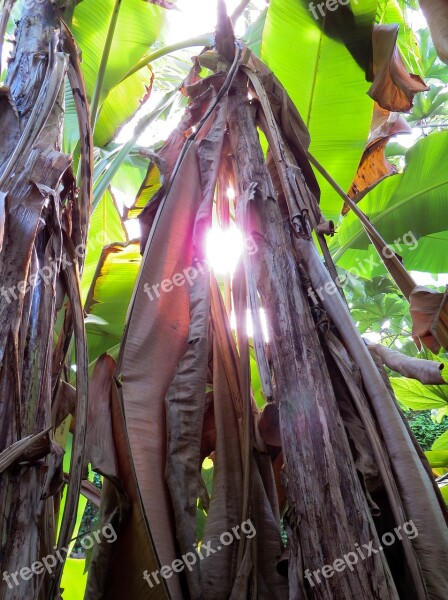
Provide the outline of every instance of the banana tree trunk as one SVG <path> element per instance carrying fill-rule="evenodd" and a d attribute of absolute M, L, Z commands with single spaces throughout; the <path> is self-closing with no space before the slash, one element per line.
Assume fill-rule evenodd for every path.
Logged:
<path fill-rule="evenodd" d="M 291 543 L 289 565 L 290 598 L 375 599 L 399 599 L 386 559 L 380 553 L 357 566 L 356 578 L 349 569 L 332 580 L 319 574 L 322 567 L 343 556 L 360 541 L 374 540 L 376 547 L 380 545 L 354 464 L 349 460 L 350 450 L 338 408 L 331 380 L 308 304 L 300 285 L 289 232 L 283 220 L 258 139 L 254 108 L 241 92 L 232 97 L 230 137 L 239 175 L 239 197 L 246 197 L 250 231 L 259 246 L 254 263 L 257 286 L 273 332 L 271 347 L 279 406 L 286 490 L 290 504 L 289 521 Z"/>
<path fill-rule="evenodd" d="M 65 347 L 67 327 L 55 332 L 55 321 L 67 293 L 72 313 L 82 314 L 75 309 L 77 292 L 77 260 L 71 239 L 79 239 L 79 215 L 76 199 L 71 157 L 61 152 L 64 109 L 64 83 L 70 56 L 62 50 L 58 3 L 47 0 L 26 3 L 16 31 L 16 45 L 9 63 L 5 85 L 0 91 L 2 143 L 0 149 L 0 194 L 5 221 L 0 223 L 0 279 L 1 283 L 0 322 L 0 460 L 0 521 L 0 599 L 48 598 L 57 588 L 65 553 L 57 554 L 56 538 L 55 499 L 63 484 L 62 463 L 63 450 L 54 440 L 55 423 L 52 419 L 52 404 L 62 365 L 53 363 L 53 342 L 58 333 L 60 346 Z M 52 576 L 37 565 L 34 572 L 29 568 L 47 554 L 56 557 Z M 82 358 L 84 343 L 79 324 L 75 326 L 78 358 Z M 62 528 L 64 541 L 70 537 L 73 519 L 66 518 Z M 82 441 L 83 419 L 80 415 L 78 443 Z"/>

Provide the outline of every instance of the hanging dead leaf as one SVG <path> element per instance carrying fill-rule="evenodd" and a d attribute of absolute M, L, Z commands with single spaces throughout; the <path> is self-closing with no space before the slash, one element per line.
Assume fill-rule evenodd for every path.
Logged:
<path fill-rule="evenodd" d="M 397 168 L 391 163 L 387 159 L 384 152 L 388 141 L 394 136 L 398 134 L 411 133 L 412 129 L 401 115 L 397 113 L 393 113 L 380 107 L 376 102 L 375 102 L 370 135 L 353 182 L 348 193 L 349 196 L 353 198 L 355 202 L 359 202 L 364 196 L 369 191 L 385 178 L 398 172 Z M 351 209 L 345 204 L 341 213 L 344 215 Z"/>
<path fill-rule="evenodd" d="M 373 71 L 374 79 L 368 93 L 383 109 L 398 112 L 407 112 L 412 108 L 413 100 L 415 94 L 429 89 L 421 78 L 417 75 L 408 73 L 397 46 L 398 25 L 375 25 L 372 33 L 373 49 Z"/>
<path fill-rule="evenodd" d="M 447 383 L 443 378 L 441 373 L 444 368 L 444 364 L 436 361 L 410 357 L 380 344 L 373 343 L 364 338 L 367 345 L 376 351 L 385 365 L 392 370 L 397 372 L 404 377 L 415 379 L 426 385 L 443 385 Z"/>
<path fill-rule="evenodd" d="M 413 324 L 412 335 L 417 346 L 421 349 L 421 342 L 436 355 L 442 347 L 448 350 L 448 289 L 444 292 L 438 292 L 422 286 L 417 286 L 412 292 L 410 296 L 410 311 Z"/>

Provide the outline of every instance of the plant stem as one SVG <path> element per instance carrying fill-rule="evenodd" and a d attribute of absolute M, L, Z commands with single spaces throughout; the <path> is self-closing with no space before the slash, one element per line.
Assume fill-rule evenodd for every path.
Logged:
<path fill-rule="evenodd" d="M 2 49 L 7 25 L 15 0 L 5 0 L 3 4 L 2 8 L 0 12 L 0 67 L 1 65 L 2 53 Z"/>
<path fill-rule="evenodd" d="M 115 0 L 115 4 L 110 23 L 98 73 L 98 76 L 93 94 L 91 105 L 91 122 L 92 130 L 94 130 L 97 118 L 100 99 L 104 82 L 105 74 L 115 31 L 122 0 Z"/>
<path fill-rule="evenodd" d="M 233 25 L 234 27 L 236 23 L 239 18 L 243 13 L 245 9 L 249 4 L 250 0 L 241 0 L 241 1 L 230 16 Z"/>
<path fill-rule="evenodd" d="M 139 136 L 145 128 L 149 126 L 173 101 L 175 96 L 178 92 L 174 90 L 163 97 L 161 101 L 150 114 L 144 116 L 137 124 L 134 130 L 132 137 L 119 149 L 109 167 L 99 181 L 95 181 L 91 211 L 93 213 L 100 199 L 110 184 L 112 179 L 117 172 L 123 161 L 127 156 L 136 142 Z"/>
<path fill-rule="evenodd" d="M 365 214 L 349 196 L 348 196 L 314 156 L 307 152 L 307 155 L 310 162 L 327 181 L 351 209 L 361 222 L 370 240 L 379 254 L 382 261 L 404 296 L 409 300 L 410 293 L 416 286 L 416 284 L 396 255 L 382 237 Z"/>
<path fill-rule="evenodd" d="M 149 55 L 143 58 L 125 75 L 121 81 L 123 81 L 139 70 L 157 59 L 176 51 L 196 46 L 209 46 L 213 44 L 214 37 L 214 33 L 208 33 L 169 45 L 163 47 L 155 51 Z"/>

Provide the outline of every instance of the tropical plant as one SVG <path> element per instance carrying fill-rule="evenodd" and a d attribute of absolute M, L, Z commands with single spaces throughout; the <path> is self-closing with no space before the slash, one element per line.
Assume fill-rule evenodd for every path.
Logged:
<path fill-rule="evenodd" d="M 3 139 L 0 149 L 0 267 L 2 282 L 0 362 L 0 573 L 15 574 L 44 557 L 73 550 L 87 498 L 100 508 L 98 526 L 117 532 L 112 544 L 97 541 L 85 560 L 57 560 L 53 570 L 19 579 L 3 578 L 0 599 L 39 598 L 193 598 L 440 598 L 448 596 L 442 570 L 448 558 L 445 505 L 429 464 L 442 479 L 447 469 L 447 435 L 441 434 L 424 457 L 398 406 L 446 409 L 440 357 L 417 358 L 413 339 L 435 349 L 447 346 L 446 299 L 442 290 L 419 290 L 407 269 L 447 272 L 446 253 L 438 251 L 448 232 L 444 202 L 447 180 L 440 166 L 446 152 L 446 131 L 426 132 L 429 125 L 443 126 L 446 76 L 428 36 L 419 36 L 406 24 L 406 4 L 397 0 L 350 2 L 316 22 L 304 1 L 274 0 L 255 18 L 249 3 L 242 1 L 228 19 L 223 1 L 218 2 L 218 31 L 166 46 L 162 31 L 173 2 L 132 0 L 2 0 L 0 39 L 12 40 L 12 20 L 19 18 L 0 96 Z M 393 552 L 372 554 L 356 566 L 356 576 L 347 570 L 317 586 L 306 577 L 361 544 L 380 545 L 381 536 L 408 521 L 415 523 L 419 536 L 394 545 Z M 247 242 L 235 275 L 219 277 L 208 267 L 203 244 L 213 222 L 226 231 L 234 221 Z M 412 110 L 407 122 L 426 134 L 407 154 L 405 171 L 398 173 L 385 160 L 388 139 L 409 127 L 396 113 Z M 180 121 L 165 141 L 143 139 L 149 128 L 176 116 Z M 409 356 L 363 341 L 359 331 L 381 333 L 383 342 L 399 342 Z M 341 268 L 352 270 L 362 263 L 364 283 L 348 272 L 347 303 L 339 288 Z M 234 38 L 232 23 L 251 10 L 244 44 Z M 249 521 L 257 533 L 222 542 L 222 535 Z M 443 35 L 431 17 L 438 52 L 443 57 Z M 89 469 L 103 478 L 101 493 L 88 479 Z M 205 46 L 189 65 L 184 49 Z M 174 566 L 190 553 L 196 560 L 193 568 Z M 129 222 L 138 218 L 142 235 L 134 237 Z M 384 368 L 393 369 L 392 388 Z M 421 2 L 433 16 L 434 4 Z M 245 326 L 249 310 L 253 333 Z"/>

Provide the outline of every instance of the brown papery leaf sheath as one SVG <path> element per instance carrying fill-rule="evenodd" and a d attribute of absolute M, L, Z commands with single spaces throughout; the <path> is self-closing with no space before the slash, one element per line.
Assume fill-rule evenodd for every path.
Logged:
<path fill-rule="evenodd" d="M 183 120 L 162 149 L 163 185 L 142 212 L 144 255 L 115 375 L 119 381 L 130 452 L 143 513 L 153 544 L 152 564 L 169 565 L 197 543 L 195 531 L 196 500 L 203 496 L 199 482 L 202 452 L 212 452 L 214 477 L 203 537 L 216 550 L 221 536 L 249 516 L 258 531 L 254 539 L 240 539 L 199 561 L 193 573 L 174 573 L 165 583 L 170 598 L 235 598 L 374 599 L 444 597 L 447 585 L 433 572 L 428 554 L 432 538 L 439 565 L 448 552 L 443 512 L 426 468 L 401 420 L 401 416 L 340 295 L 324 294 L 322 300 L 309 292 L 331 282 L 313 244 L 310 230 L 325 222 L 316 200 L 319 192 L 306 155 L 309 140 L 298 113 L 274 76 L 246 50 L 236 55 L 228 71 L 200 81 L 195 67 L 185 88 L 191 99 Z M 234 210 L 238 227 L 258 245 L 255 254 L 245 258 L 231 287 L 225 289 L 227 308 L 217 283 L 207 270 L 201 272 L 195 259 L 203 257 L 203 238 L 209 223 L 217 181 L 235 183 L 236 205 L 225 206 L 225 194 L 218 192 L 220 218 L 224 224 Z M 241 324 L 248 297 L 252 310 L 262 305 L 268 317 L 269 343 L 258 342 L 257 359 L 262 366 L 264 385 L 279 414 L 279 433 L 265 441 L 281 443 L 281 451 L 263 443 L 257 428 L 259 416 L 248 388 L 247 338 Z M 372 542 L 379 548 L 380 535 L 414 517 L 420 538 L 403 540 L 392 560 L 387 553 L 376 553 L 357 563 L 355 578 L 349 569 L 312 587 L 304 576 L 304 568 L 312 571 L 332 562 L 357 544 Z M 279 473 L 278 457 L 283 458 L 283 482 L 288 504 L 285 521 L 289 537 L 289 557 L 283 555 L 279 526 L 280 516 L 272 462 Z M 264 129 L 271 147 L 272 159 L 268 169 L 258 138 L 257 125 Z M 196 275 L 190 283 L 169 286 L 175 275 L 195 267 Z M 237 317 L 236 341 L 232 333 L 227 309 L 233 304 Z M 287 560 L 289 581 L 277 572 L 276 565 Z M 231 58 L 227 35 L 224 56 L 215 65 L 226 65 Z M 409 500 L 420 490 L 417 508 Z"/>

